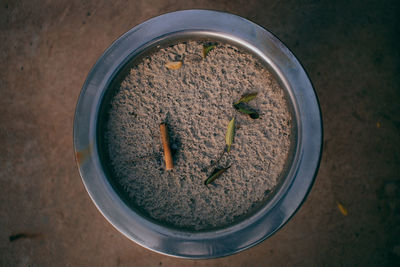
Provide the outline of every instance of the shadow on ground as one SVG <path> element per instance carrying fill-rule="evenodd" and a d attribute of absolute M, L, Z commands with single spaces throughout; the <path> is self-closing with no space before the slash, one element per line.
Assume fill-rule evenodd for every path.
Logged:
<path fill-rule="evenodd" d="M 0 12 L 0 107 L 0 266 L 189 266 L 389 266 L 400 263 L 400 104 L 399 5 L 397 1 L 295 1 L 153 1 L 116 1 L 1 1 Z M 91 67 L 106 48 L 117 38 L 132 27 L 149 18 L 167 12 L 189 8 L 202 8 L 228 11 L 252 20 L 273 32 L 296 54 L 308 72 L 320 100 L 325 129 L 324 150 L 320 170 L 314 186 L 305 204 L 287 225 L 268 240 L 253 248 L 233 256 L 220 259 L 201 261 L 182 260 L 156 254 L 131 242 L 114 229 L 98 212 L 85 191 L 75 164 L 72 146 L 72 128 L 74 109 L 82 85 Z M 349 211 L 347 216 L 340 214 L 337 205 L 339 201 Z M 16 240 L 10 241 L 12 234 Z"/>

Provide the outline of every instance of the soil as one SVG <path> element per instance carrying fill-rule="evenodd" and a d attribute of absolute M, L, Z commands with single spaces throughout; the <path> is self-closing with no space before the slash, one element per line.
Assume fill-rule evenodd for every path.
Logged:
<path fill-rule="evenodd" d="M 283 90 L 274 77 L 261 62 L 258 58 L 229 44 L 219 44 L 203 58 L 202 54 L 203 46 L 202 42 L 191 41 L 160 49 L 142 59 L 138 65 L 134 66 L 112 98 L 105 138 L 116 182 L 127 192 L 131 201 L 148 215 L 156 220 L 176 227 L 197 230 L 205 230 L 230 224 L 245 216 L 261 205 L 274 189 L 283 173 L 291 148 L 292 128 L 292 116 Z M 174 152 L 174 170 L 165 171 L 159 127 L 161 122 L 166 122 L 169 128 L 171 147 Z M 258 96 L 247 104 L 260 114 L 260 118 L 254 120 L 234 109 L 232 103 L 237 101 L 242 95 L 257 92 Z M 225 147 L 225 137 L 228 123 L 234 116 L 236 120 L 236 129 L 234 141 L 230 152 L 223 155 L 220 161 L 215 162 Z M 221 168 L 231 166 L 224 174 L 207 187 L 203 183 L 216 167 Z M 179 69 L 168 69 L 166 63 L 178 61 L 183 63 Z"/>

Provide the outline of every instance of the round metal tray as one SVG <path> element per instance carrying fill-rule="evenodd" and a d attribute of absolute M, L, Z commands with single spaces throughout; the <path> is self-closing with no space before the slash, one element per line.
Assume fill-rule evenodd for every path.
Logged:
<path fill-rule="evenodd" d="M 128 238 L 147 248 L 160 253 L 178 257 L 191 258 L 212 258 L 230 255 L 251 247 L 266 239 L 284 225 L 302 204 L 313 183 L 319 165 L 322 148 L 322 124 L 318 101 L 310 81 L 298 60 L 280 41 L 265 29 L 239 16 L 221 12 L 202 10 L 188 10 L 170 13 L 153 18 L 133 28 L 113 43 L 104 53 L 93 67 L 84 84 L 77 104 L 74 123 L 74 146 L 77 162 L 82 179 L 88 192 L 96 206 L 108 221 Z M 192 38 L 206 38 L 222 40 L 245 48 L 259 57 L 269 67 L 286 91 L 292 105 L 296 127 L 296 140 L 292 162 L 282 184 L 273 197 L 258 211 L 242 221 L 222 229 L 198 232 L 182 231 L 158 224 L 147 219 L 129 207 L 112 187 L 101 162 L 97 131 L 101 104 L 107 90 L 118 73 L 136 56 L 160 44 L 178 40 L 188 40 Z"/>

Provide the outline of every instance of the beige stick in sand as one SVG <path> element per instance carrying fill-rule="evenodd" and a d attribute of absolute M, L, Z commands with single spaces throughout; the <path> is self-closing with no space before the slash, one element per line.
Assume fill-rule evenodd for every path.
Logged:
<path fill-rule="evenodd" d="M 166 170 L 172 170 L 173 168 L 173 161 L 170 147 L 167 126 L 165 123 L 161 123 L 160 126 L 161 137 L 163 145 L 164 155 Z"/>

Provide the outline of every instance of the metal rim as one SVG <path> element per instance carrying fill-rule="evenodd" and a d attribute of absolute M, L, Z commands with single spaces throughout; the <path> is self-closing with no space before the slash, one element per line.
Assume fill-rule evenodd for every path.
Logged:
<path fill-rule="evenodd" d="M 212 258 L 230 255 L 251 247 L 266 239 L 284 225 L 302 204 L 312 185 L 319 165 L 322 148 L 322 124 L 318 101 L 310 81 L 298 60 L 276 37 L 261 27 L 241 17 L 227 13 L 204 10 L 188 10 L 170 13 L 153 18 L 133 28 L 113 43 L 104 53 L 93 67 L 84 84 L 77 104 L 74 122 L 74 147 L 81 176 L 88 193 L 99 210 L 112 225 L 127 237 L 140 245 L 162 254 L 187 258 Z M 107 87 L 116 74 L 133 56 L 152 44 L 176 34 L 213 36 L 239 43 L 245 46 L 265 60 L 279 77 L 287 90 L 293 103 L 297 125 L 297 146 L 293 162 L 284 185 L 271 202 L 251 217 L 237 224 L 225 229 L 200 233 L 179 231 L 158 225 L 147 220 L 136 213 L 121 200 L 110 185 L 104 172 L 98 156 L 96 135 L 97 119 L 100 104 Z"/>

